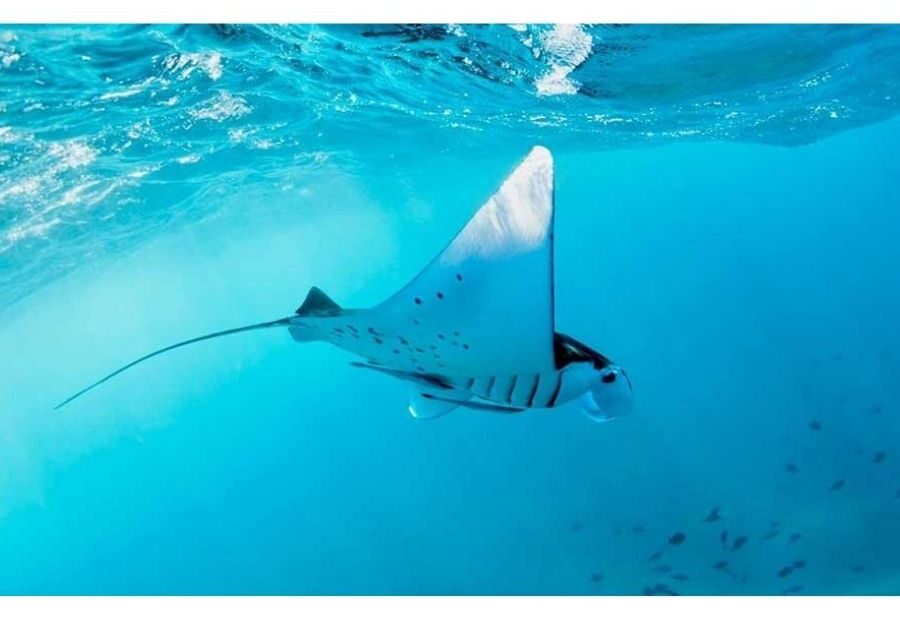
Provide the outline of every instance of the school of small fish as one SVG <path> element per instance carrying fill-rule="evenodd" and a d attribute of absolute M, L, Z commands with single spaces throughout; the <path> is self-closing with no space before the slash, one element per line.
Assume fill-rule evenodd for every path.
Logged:
<path fill-rule="evenodd" d="M 690 585 L 692 576 L 678 568 L 679 547 L 688 546 L 692 538 L 717 537 L 722 557 L 711 558 L 707 571 L 724 575 L 738 585 L 747 582 L 750 575 L 739 559 L 744 556 L 742 550 L 752 545 L 776 545 L 770 548 L 777 557 L 783 558 L 783 563 L 771 573 L 776 583 L 787 582 L 783 587 L 776 587 L 772 592 L 784 595 L 795 595 L 807 592 L 807 585 L 803 583 L 808 563 L 793 550 L 801 550 L 804 546 L 801 542 L 813 537 L 799 531 L 789 530 L 782 535 L 783 527 L 780 521 L 772 521 L 767 529 L 755 535 L 749 533 L 732 531 L 718 524 L 727 522 L 727 511 L 720 505 L 708 509 L 703 517 L 699 519 L 695 534 L 680 529 L 672 531 L 660 540 L 659 547 L 643 560 L 650 582 L 641 589 L 640 594 L 651 596 L 661 595 L 676 596 L 682 594 L 675 588 Z M 858 447 L 857 452 L 873 465 L 880 466 L 889 460 L 890 451 L 886 449 L 868 451 Z M 833 478 L 823 491 L 828 495 L 837 495 L 851 483 L 846 477 Z M 809 432 L 821 435 L 828 434 L 828 428 L 820 420 L 812 419 L 806 425 Z M 802 470 L 795 459 L 784 465 L 785 474 L 793 478 L 802 477 Z M 846 566 L 847 574 L 859 575 L 867 571 L 863 564 L 857 563 Z M 637 522 L 630 527 L 633 535 L 643 535 L 651 529 Z M 863 409 L 863 414 L 880 414 L 883 410 L 880 404 Z M 602 586 L 602 573 L 594 572 L 589 580 L 596 586 Z M 888 499 L 888 504 L 900 503 L 900 487 Z M 585 526 L 581 521 L 577 521 L 579 530 Z M 698 593 L 708 593 L 698 589 Z M 740 593 L 736 586 L 735 593 Z"/>

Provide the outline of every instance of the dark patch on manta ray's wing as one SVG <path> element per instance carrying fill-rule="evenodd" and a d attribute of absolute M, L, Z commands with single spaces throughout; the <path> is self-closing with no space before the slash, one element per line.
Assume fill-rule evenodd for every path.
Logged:
<path fill-rule="evenodd" d="M 351 362 L 351 366 L 377 371 L 399 379 L 417 382 L 431 387 L 435 387 L 443 389 L 452 389 L 453 385 L 445 378 L 435 374 L 423 372 L 414 372 L 384 367 L 363 362 Z"/>
<path fill-rule="evenodd" d="M 430 399 L 454 404 L 460 407 L 467 408 L 475 410 L 510 414 L 523 412 L 526 409 L 515 407 L 509 407 L 485 403 L 481 403 L 440 397 L 432 394 L 424 393 L 421 396 Z"/>
<path fill-rule="evenodd" d="M 194 343 L 236 333 L 280 326 L 288 326 L 291 322 L 291 317 L 225 330 L 208 334 L 173 344 L 145 355 L 116 370 L 71 396 L 54 407 L 54 409 L 59 409 L 80 396 L 130 368 L 157 355 Z"/>

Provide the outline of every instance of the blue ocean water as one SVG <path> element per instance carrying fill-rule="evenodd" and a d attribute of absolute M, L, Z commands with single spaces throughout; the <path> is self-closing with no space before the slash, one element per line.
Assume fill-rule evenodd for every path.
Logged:
<path fill-rule="evenodd" d="M 6 26 L 0 27 L 0 593 L 320 593 L 709 594 L 900 594 L 900 271 L 900 156 L 900 28 L 888 26 Z M 404 384 L 349 366 L 350 356 L 324 344 L 299 345 L 275 329 L 202 343 L 140 365 L 58 412 L 51 408 L 71 393 L 139 354 L 194 335 L 288 315 L 315 284 L 350 308 L 376 304 L 408 281 L 437 253 L 535 143 L 552 149 L 556 166 L 556 308 L 558 329 L 592 344 L 627 368 L 636 392 L 633 415 L 601 426 L 563 409 L 512 416 L 460 411 L 430 422 L 409 418 Z"/>

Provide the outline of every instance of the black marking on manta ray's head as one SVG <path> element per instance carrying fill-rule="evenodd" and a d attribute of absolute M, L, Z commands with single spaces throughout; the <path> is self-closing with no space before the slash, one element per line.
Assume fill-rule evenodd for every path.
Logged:
<path fill-rule="evenodd" d="M 609 384 L 616 381 L 617 376 L 615 372 L 610 372 L 603 375 L 601 379 L 603 383 Z"/>
<path fill-rule="evenodd" d="M 611 365 L 611 361 L 603 355 L 571 337 L 558 332 L 554 332 L 553 344 L 554 348 L 554 360 L 557 371 L 573 363 L 588 362 L 592 364 L 595 369 L 601 370 Z"/>

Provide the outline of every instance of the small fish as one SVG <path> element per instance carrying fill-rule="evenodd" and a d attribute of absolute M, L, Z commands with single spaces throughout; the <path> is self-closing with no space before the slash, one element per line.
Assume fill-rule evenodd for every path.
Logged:
<path fill-rule="evenodd" d="M 708 523 L 712 523 L 720 520 L 721 517 L 720 512 L 720 507 L 716 506 L 709 511 L 708 515 L 704 518 L 703 522 Z"/>
<path fill-rule="evenodd" d="M 744 546 L 748 539 L 748 536 L 740 536 L 735 538 L 731 546 L 731 551 L 735 551 L 739 549 Z"/>
<path fill-rule="evenodd" d="M 679 594 L 671 589 L 668 584 L 662 583 L 657 583 L 653 588 L 654 594 L 664 594 L 676 596 Z"/>
<path fill-rule="evenodd" d="M 798 542 L 802 537 L 803 536 L 799 533 L 792 533 L 788 539 L 788 543 L 791 544 Z"/>
<path fill-rule="evenodd" d="M 805 560 L 800 559 L 793 561 L 792 565 L 794 569 L 798 570 L 802 569 L 806 567 L 807 563 Z"/>
<path fill-rule="evenodd" d="M 789 576 L 794 570 L 792 566 L 785 566 L 776 573 L 779 578 L 785 578 Z"/>
<path fill-rule="evenodd" d="M 845 480 L 843 479 L 839 479 L 835 481 L 834 481 L 830 487 L 829 490 L 833 492 L 839 490 L 843 488 L 845 484 Z"/>
<path fill-rule="evenodd" d="M 796 464 L 792 462 L 790 462 L 786 464 L 785 468 L 788 473 L 794 474 L 798 473 L 799 470 Z"/>
<path fill-rule="evenodd" d="M 681 582 L 687 581 L 691 580 L 689 576 L 682 573 L 675 573 L 670 575 L 670 579 Z"/>
<path fill-rule="evenodd" d="M 648 557 L 647 561 L 652 563 L 657 561 L 662 557 L 663 553 L 661 550 L 654 553 L 650 556 Z"/>
<path fill-rule="evenodd" d="M 822 429 L 822 426 L 820 422 L 815 420 L 812 420 L 809 424 L 809 429 L 813 431 L 818 431 Z"/>
<path fill-rule="evenodd" d="M 878 451 L 880 452 L 876 452 L 873 456 L 872 462 L 876 464 L 881 464 L 879 463 L 885 462 L 884 461 L 886 457 L 886 452 L 882 451 Z"/>
<path fill-rule="evenodd" d="M 727 547 L 728 538 L 728 534 L 727 530 L 723 530 L 720 534 L 720 542 L 723 547 Z"/>
<path fill-rule="evenodd" d="M 805 586 L 798 584 L 782 590 L 781 595 L 787 595 L 796 594 L 802 592 Z"/>
<path fill-rule="evenodd" d="M 681 532 L 677 532 L 668 539 L 668 543 L 671 545 L 679 545 L 683 543 L 686 539 L 686 535 Z"/>
<path fill-rule="evenodd" d="M 603 579 L 603 574 L 599 572 L 596 572 L 591 575 L 591 582 L 594 583 L 598 583 L 602 581 Z"/>
<path fill-rule="evenodd" d="M 671 565 L 663 564 L 658 566 L 653 570 L 656 572 L 665 574 L 666 573 L 670 573 L 672 569 Z"/>

